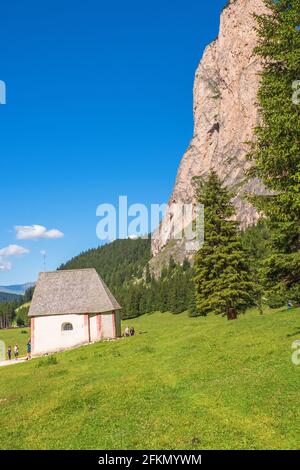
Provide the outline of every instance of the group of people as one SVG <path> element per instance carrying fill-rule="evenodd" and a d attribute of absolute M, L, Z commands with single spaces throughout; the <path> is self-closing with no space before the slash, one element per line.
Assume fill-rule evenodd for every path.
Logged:
<path fill-rule="evenodd" d="M 14 348 L 14 356 L 17 361 L 19 354 L 19 347 L 17 343 Z M 9 344 L 7 352 L 8 358 L 10 361 L 12 358 L 12 348 Z"/>
<path fill-rule="evenodd" d="M 26 346 L 27 354 L 27 360 L 31 358 L 31 340 L 29 339 Z M 15 360 L 18 360 L 19 354 L 19 348 L 18 344 L 16 344 L 13 351 L 14 353 Z M 11 360 L 12 358 L 12 348 L 9 344 L 7 351 L 8 360 Z"/>
<path fill-rule="evenodd" d="M 125 337 L 134 336 L 135 334 L 135 330 L 133 326 L 130 329 L 128 326 L 125 328 L 124 335 Z"/>

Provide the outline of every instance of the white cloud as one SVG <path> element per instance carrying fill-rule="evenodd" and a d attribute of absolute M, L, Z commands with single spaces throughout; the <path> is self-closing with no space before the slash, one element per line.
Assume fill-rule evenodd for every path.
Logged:
<path fill-rule="evenodd" d="M 15 227 L 16 233 L 16 237 L 18 240 L 41 239 L 55 239 L 64 237 L 64 234 L 60 231 L 56 229 L 47 230 L 47 228 L 43 226 L 39 225 L 34 225 L 30 226 L 17 226 Z"/>
<path fill-rule="evenodd" d="M 26 254 L 30 253 L 29 252 L 29 250 L 21 246 L 17 245 L 10 245 L 6 247 L 1 249 L 0 250 L 0 258 L 6 258 L 12 256 L 16 256 Z"/>
<path fill-rule="evenodd" d="M 7 271 L 8 271 L 12 269 L 12 264 L 9 262 L 3 261 L 2 262 L 0 258 L 0 272 Z"/>
<path fill-rule="evenodd" d="M 17 245 L 10 245 L 1 249 L 0 250 L 0 272 L 12 270 L 12 266 L 11 262 L 7 261 L 7 258 L 15 256 L 19 256 L 30 253 L 29 252 L 29 250 L 21 246 Z"/>

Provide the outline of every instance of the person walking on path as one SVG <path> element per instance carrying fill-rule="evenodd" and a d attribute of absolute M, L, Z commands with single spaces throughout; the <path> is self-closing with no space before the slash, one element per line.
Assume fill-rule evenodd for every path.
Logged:
<path fill-rule="evenodd" d="M 9 344 L 7 352 L 8 358 L 8 360 L 11 360 L 12 354 L 12 349 L 10 345 Z"/>
<path fill-rule="evenodd" d="M 125 333 L 124 331 L 125 337 L 129 337 L 130 335 L 129 327 L 127 326 L 125 329 Z"/>
<path fill-rule="evenodd" d="M 27 360 L 31 359 L 31 340 L 29 339 L 27 343 Z"/>
<path fill-rule="evenodd" d="M 16 360 L 18 359 L 19 353 L 19 348 L 17 343 L 14 348 L 14 355 Z"/>

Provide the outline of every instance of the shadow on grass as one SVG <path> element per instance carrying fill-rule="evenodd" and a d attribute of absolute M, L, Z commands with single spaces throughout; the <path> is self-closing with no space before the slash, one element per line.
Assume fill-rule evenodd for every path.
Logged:
<path fill-rule="evenodd" d="M 294 337 L 300 335 L 300 327 L 298 328 L 296 328 L 293 333 L 287 335 L 288 338 Z"/>

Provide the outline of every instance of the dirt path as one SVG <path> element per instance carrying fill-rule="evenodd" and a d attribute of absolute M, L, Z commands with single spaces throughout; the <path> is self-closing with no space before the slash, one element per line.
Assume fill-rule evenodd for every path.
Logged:
<path fill-rule="evenodd" d="M 20 363 L 26 362 L 26 357 L 21 357 L 23 358 L 20 358 L 16 360 L 17 359 L 8 360 L 0 362 L 0 367 L 3 366 L 7 366 Z"/>

